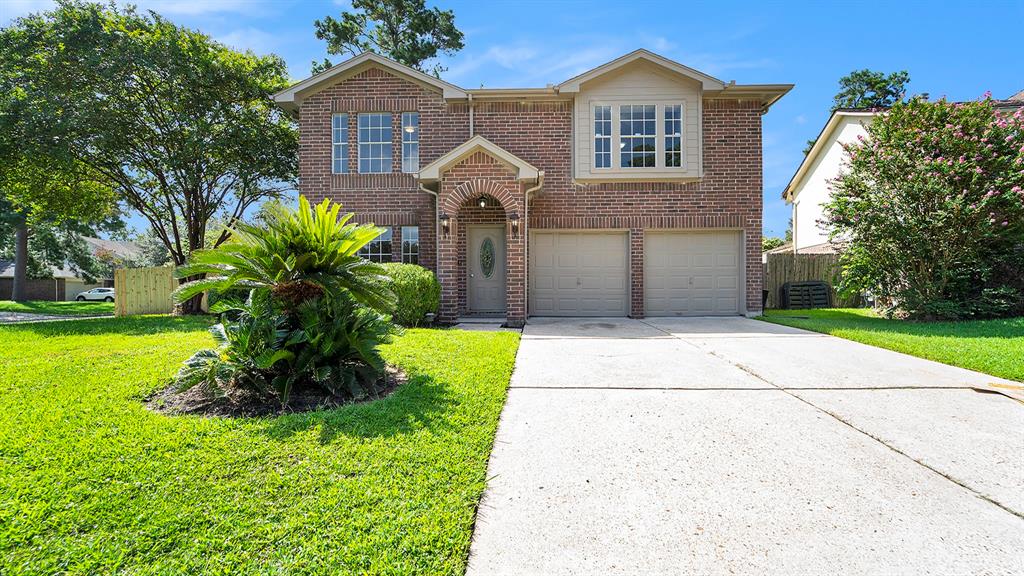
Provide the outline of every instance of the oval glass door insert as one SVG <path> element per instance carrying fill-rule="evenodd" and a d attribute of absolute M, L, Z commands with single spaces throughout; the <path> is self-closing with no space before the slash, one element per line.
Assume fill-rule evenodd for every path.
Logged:
<path fill-rule="evenodd" d="M 480 264 L 481 270 L 486 278 L 490 278 L 494 272 L 495 256 L 494 246 L 492 240 L 489 238 L 485 238 L 482 243 L 480 249 Z"/>

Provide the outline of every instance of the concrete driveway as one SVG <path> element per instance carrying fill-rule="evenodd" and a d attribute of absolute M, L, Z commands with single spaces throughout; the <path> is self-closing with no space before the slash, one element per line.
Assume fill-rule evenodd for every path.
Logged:
<path fill-rule="evenodd" d="M 971 391 L 970 384 L 1000 382 L 997 378 L 823 335 L 742 318 L 533 320 L 525 329 L 488 472 L 488 487 L 478 514 L 469 562 L 469 575 L 662 574 L 1024 574 L 1024 406 L 1008 397 Z"/>

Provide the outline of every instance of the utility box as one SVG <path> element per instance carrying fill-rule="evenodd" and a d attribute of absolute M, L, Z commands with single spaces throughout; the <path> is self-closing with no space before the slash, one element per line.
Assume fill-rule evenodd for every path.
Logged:
<path fill-rule="evenodd" d="M 780 288 L 780 299 L 783 309 L 800 309 L 823 308 L 831 307 L 831 286 L 825 281 L 804 281 L 802 282 L 787 282 Z"/>

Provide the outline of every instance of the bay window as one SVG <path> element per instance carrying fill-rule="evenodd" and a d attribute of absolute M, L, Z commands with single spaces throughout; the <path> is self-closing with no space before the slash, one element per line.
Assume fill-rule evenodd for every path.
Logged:
<path fill-rule="evenodd" d="M 668 174 L 664 171 L 686 168 L 683 147 L 683 126 L 684 104 L 674 102 L 640 103 L 603 103 L 592 106 L 592 168 L 613 174 L 624 170 L 649 169 L 659 175 Z"/>

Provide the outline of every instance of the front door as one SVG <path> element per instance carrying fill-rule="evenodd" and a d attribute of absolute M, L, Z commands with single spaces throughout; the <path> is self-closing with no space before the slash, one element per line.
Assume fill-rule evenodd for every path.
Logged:
<path fill-rule="evenodd" d="M 468 228 L 467 241 L 468 260 L 467 264 L 468 276 L 467 288 L 468 294 L 468 312 L 472 314 L 504 314 L 506 310 L 506 251 L 504 227 L 500 226 L 472 226 Z"/>

